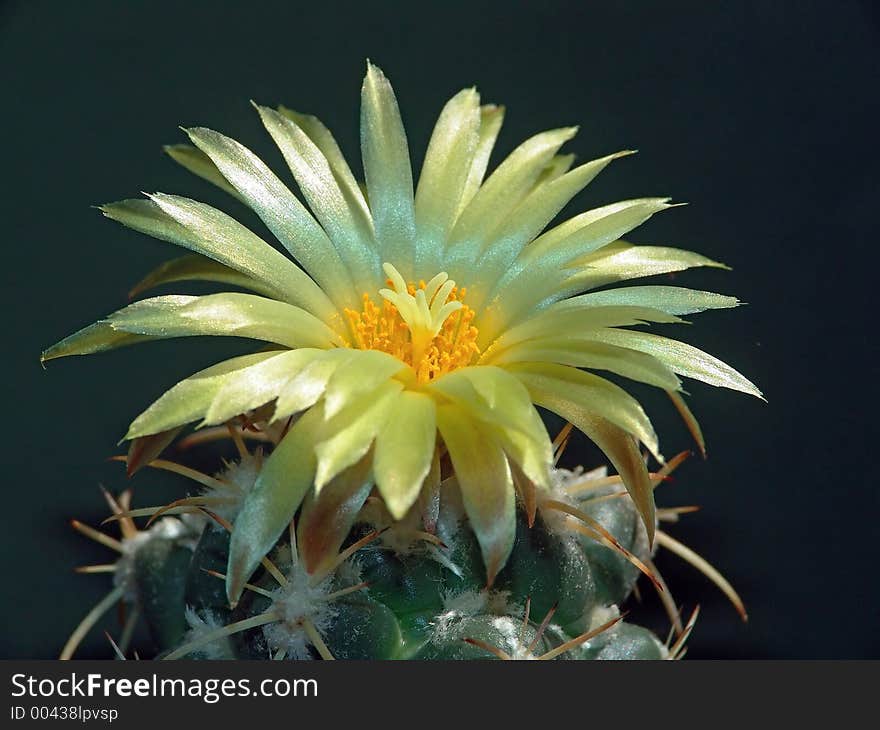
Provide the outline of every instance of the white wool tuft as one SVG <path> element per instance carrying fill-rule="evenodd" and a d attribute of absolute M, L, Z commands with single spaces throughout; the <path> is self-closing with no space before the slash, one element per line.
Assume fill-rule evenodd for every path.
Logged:
<path fill-rule="evenodd" d="M 262 452 L 258 451 L 254 454 L 245 456 L 238 461 L 234 461 L 227 464 L 225 469 L 215 475 L 217 479 L 227 483 L 225 486 L 206 487 L 203 491 L 203 495 L 228 500 L 227 504 L 217 505 L 211 508 L 218 515 L 230 522 L 234 521 L 240 511 L 244 499 L 251 491 L 259 475 L 263 462 Z"/>
<path fill-rule="evenodd" d="M 288 584 L 277 588 L 273 593 L 272 610 L 281 614 L 281 621 L 263 626 L 263 634 L 272 652 L 283 650 L 287 659 L 311 659 L 310 649 L 312 643 L 302 625 L 302 620 L 308 618 L 320 634 L 324 633 L 330 626 L 338 611 L 332 602 L 326 600 L 326 596 L 334 590 L 336 581 L 332 576 L 314 586 L 310 584 L 310 576 L 301 565 L 294 565 L 288 576 Z"/>
<path fill-rule="evenodd" d="M 511 605 L 509 601 L 509 591 L 475 591 L 471 590 L 457 593 L 448 593 L 443 598 L 444 609 L 435 619 L 433 623 L 433 635 L 436 640 L 444 640 L 453 636 L 462 620 L 484 613 L 496 614 L 517 613 L 517 607 Z"/>
<path fill-rule="evenodd" d="M 193 607 L 187 606 L 185 610 L 185 617 L 190 629 L 185 635 L 181 643 L 183 644 L 199 640 L 208 634 L 224 626 L 221 620 L 214 614 L 206 609 L 201 616 Z M 211 660 L 234 659 L 235 655 L 231 645 L 230 637 L 226 636 L 214 640 L 201 646 L 192 652 L 192 655 Z"/>

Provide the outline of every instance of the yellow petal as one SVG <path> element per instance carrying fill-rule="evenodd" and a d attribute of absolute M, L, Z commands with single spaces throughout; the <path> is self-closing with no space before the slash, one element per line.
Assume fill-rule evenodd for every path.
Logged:
<path fill-rule="evenodd" d="M 326 437 L 316 445 L 316 453 L 318 461 L 315 483 L 316 492 L 341 471 L 355 463 L 367 453 L 377 433 L 383 426 L 388 417 L 396 395 L 403 387 L 401 383 L 392 380 L 361 396 L 335 416 L 322 424 L 321 433 Z"/>
<path fill-rule="evenodd" d="M 510 372 L 520 379 L 533 396 L 535 388 L 546 394 L 551 394 L 559 401 L 567 401 L 569 408 L 602 418 L 617 425 L 643 443 L 658 460 L 662 462 L 662 457 L 659 453 L 657 436 L 647 416 L 639 403 L 622 388 L 598 376 L 570 367 L 553 363 L 518 363 L 509 366 Z"/>
<path fill-rule="evenodd" d="M 405 391 L 400 393 L 393 404 L 390 418 L 376 436 L 373 466 L 377 488 L 382 495 L 390 512 L 395 519 L 402 519 L 419 495 L 422 484 L 430 469 L 434 453 L 436 433 L 436 418 L 434 400 L 423 393 Z"/>
<path fill-rule="evenodd" d="M 491 585 L 508 558 L 513 545 L 515 533 L 515 494 L 510 469 L 503 451 L 488 429 L 481 428 L 471 416 L 455 405 L 440 405 L 437 409 L 437 423 L 451 459 L 469 521 L 480 545 L 487 574 L 487 584 Z"/>
<path fill-rule="evenodd" d="M 540 379 L 527 377 L 525 381 L 535 403 L 552 411 L 569 421 L 595 443 L 606 455 L 619 473 L 643 520 L 651 542 L 655 531 L 655 512 L 652 483 L 635 439 L 622 429 L 603 418 L 583 408 L 566 397 L 564 389 L 547 388 Z"/>

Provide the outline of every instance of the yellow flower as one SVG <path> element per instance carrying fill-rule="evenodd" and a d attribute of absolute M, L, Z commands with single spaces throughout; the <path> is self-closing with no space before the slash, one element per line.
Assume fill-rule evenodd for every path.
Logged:
<path fill-rule="evenodd" d="M 626 243 L 620 237 L 671 204 L 658 198 L 628 200 L 585 212 L 542 233 L 562 208 L 622 151 L 572 168 L 573 156 L 557 154 L 577 130 L 567 127 L 536 135 L 519 146 L 484 180 L 504 109 L 481 105 L 475 89 L 462 90 L 444 106 L 434 130 L 415 193 L 405 132 L 391 86 L 378 67 L 369 65 L 362 92 L 361 140 L 366 185 L 362 190 L 329 131 L 315 118 L 283 109 L 256 108 L 291 169 L 310 210 L 248 148 L 203 127 L 187 131 L 195 147 L 177 146 L 167 150 L 181 164 L 236 196 L 256 212 L 293 260 L 224 213 L 191 199 L 161 193 L 102 206 L 105 216 L 195 253 L 166 263 L 137 286 L 136 293 L 159 284 L 197 279 L 226 283 L 255 293 L 152 297 L 132 304 L 46 350 L 44 359 L 97 352 L 150 339 L 199 335 L 234 335 L 270 343 L 272 348 L 224 361 L 178 383 L 132 422 L 127 439 L 166 432 L 189 423 L 219 424 L 268 405 L 267 421 L 292 424 L 268 459 L 233 528 L 227 589 L 232 600 L 304 502 L 327 493 L 326 521 L 351 521 L 374 484 L 395 519 L 403 518 L 423 492 L 436 487 L 447 455 L 471 526 L 481 545 L 489 583 L 505 563 L 514 538 L 516 489 L 548 489 L 553 448 L 534 405 L 545 407 L 570 421 L 601 447 L 623 478 L 651 534 L 654 526 L 653 497 L 639 443 L 661 460 L 655 433 L 640 405 L 621 388 L 588 370 L 605 370 L 676 393 L 681 375 L 760 396 L 755 386 L 726 364 L 686 344 L 628 327 L 681 321 L 680 315 L 737 305 L 733 297 L 669 286 L 643 286 L 594 290 L 617 281 L 718 264 L 692 252 Z"/>

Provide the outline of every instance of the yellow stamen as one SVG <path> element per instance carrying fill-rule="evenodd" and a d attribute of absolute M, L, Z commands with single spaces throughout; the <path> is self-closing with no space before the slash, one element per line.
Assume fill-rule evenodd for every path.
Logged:
<path fill-rule="evenodd" d="M 476 344 L 478 329 L 471 324 L 476 313 L 462 302 L 467 290 L 458 288 L 445 272 L 439 273 L 428 282 L 406 284 L 396 268 L 386 263 L 383 268 L 388 276 L 388 288 L 378 291 L 383 300 L 380 308 L 374 303 L 369 293 L 363 294 L 363 311 L 345 310 L 353 331 L 356 347 L 365 350 L 381 350 L 412 366 L 419 383 L 427 383 L 449 372 L 471 364 L 480 351 Z"/>

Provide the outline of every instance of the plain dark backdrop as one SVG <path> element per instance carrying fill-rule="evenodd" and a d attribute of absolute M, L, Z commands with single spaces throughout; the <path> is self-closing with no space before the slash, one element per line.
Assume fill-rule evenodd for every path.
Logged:
<path fill-rule="evenodd" d="M 67 527 L 71 515 L 96 523 L 104 514 L 97 484 L 119 491 L 126 483 L 119 467 L 105 462 L 130 419 L 174 381 L 243 346 L 229 341 L 173 341 L 38 366 L 41 348 L 124 304 L 128 286 L 176 250 L 103 220 L 90 206 L 158 189 L 228 206 L 228 200 L 163 157 L 160 144 L 184 141 L 177 125 L 207 125 L 241 140 L 283 171 L 283 165 L 247 100 L 317 113 L 332 129 L 357 167 L 358 94 L 367 56 L 384 68 L 398 93 L 416 166 L 442 103 L 461 87 L 477 84 L 484 99 L 508 105 L 500 152 L 542 129 L 580 123 L 580 135 L 567 147 L 585 160 L 629 147 L 641 153 L 615 164 L 576 199 L 573 211 L 631 196 L 669 195 L 691 204 L 653 219 L 633 240 L 691 248 L 732 265 L 733 272 L 688 272 L 675 282 L 738 295 L 749 306 L 700 316 L 683 337 L 730 362 L 761 386 L 770 404 L 694 383 L 690 390 L 709 442 L 709 461 L 692 459 L 657 496 L 666 505 L 698 503 L 704 507 L 672 530 L 724 571 L 746 599 L 752 620 L 744 626 L 709 582 L 669 555 L 657 559 L 679 602 L 703 605 L 690 656 L 706 658 L 879 658 L 875 451 L 874 302 L 878 157 L 878 16 L 869 2 L 492 2 L 447 0 L 441 3 L 159 2 L 31 1 L 0 4 L 0 86 L 2 90 L 3 362 L 2 657 L 52 658 L 80 617 L 108 589 L 105 576 L 74 576 L 73 566 L 107 557 Z M 664 399 L 640 391 L 669 455 L 689 446 L 688 436 Z M 186 484 L 145 474 L 134 481 L 140 505 L 180 495 Z M 598 451 L 576 441 L 567 462 L 598 463 Z M 109 656 L 105 639 L 95 630 L 80 656 Z M 655 600 L 645 591 L 644 621 L 660 625 Z"/>

